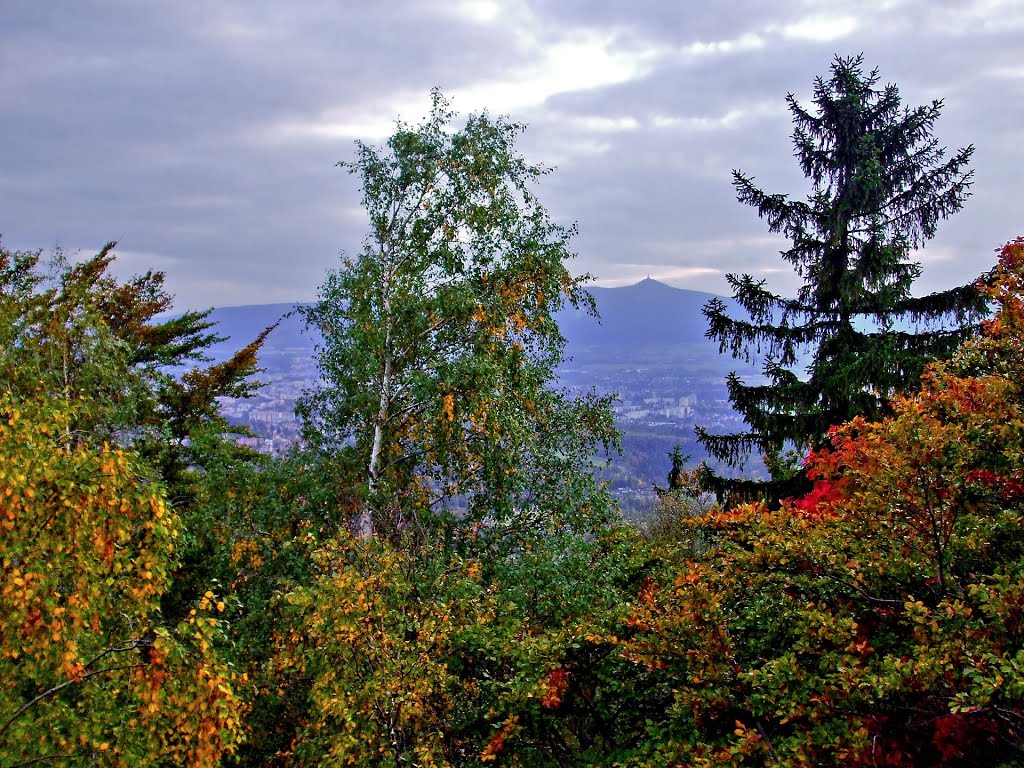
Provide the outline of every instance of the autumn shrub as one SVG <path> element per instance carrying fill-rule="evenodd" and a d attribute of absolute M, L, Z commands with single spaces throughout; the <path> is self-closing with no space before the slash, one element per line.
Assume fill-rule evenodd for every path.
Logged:
<path fill-rule="evenodd" d="M 0 755 L 0 766 L 44 764 L 131 766 L 165 764 L 213 766 L 236 746 L 243 709 L 234 692 L 235 675 L 214 652 L 214 641 L 222 630 L 218 615 L 224 604 L 209 591 L 180 623 L 167 625 L 160 616 L 160 599 L 170 580 L 180 528 L 176 513 L 166 505 L 161 488 L 143 479 L 145 469 L 130 451 L 86 443 L 68 428 L 75 421 L 62 401 L 14 398 L 0 393 Z"/>
<path fill-rule="evenodd" d="M 810 455 L 806 470 L 817 486 L 806 498 L 788 500 L 777 512 L 755 505 L 709 513 L 690 522 L 713 544 L 705 554 L 688 560 L 641 598 L 627 621 L 633 631 L 621 647 L 643 675 L 672 688 L 672 701 L 653 723 L 652 738 L 640 742 L 626 761 L 636 765 L 1010 765 L 1024 760 L 1024 527 L 1021 482 L 1024 469 L 1024 301 L 1024 242 L 1017 240 L 1001 249 L 999 265 L 981 287 L 998 309 L 980 338 L 965 343 L 952 359 L 928 367 L 919 391 L 893 400 L 893 416 L 877 423 L 858 418 L 831 431 L 831 447 Z"/>
<path fill-rule="evenodd" d="M 441 546 L 419 550 L 344 535 L 324 546 L 316 556 L 322 574 L 311 587 L 293 590 L 281 615 L 288 616 L 275 663 L 283 688 L 308 686 L 309 698 L 294 744 L 280 758 L 301 766 L 333 762 L 356 765 L 581 765 L 600 762 L 601 756 L 636 739 L 635 713 L 644 710 L 625 680 L 633 665 L 621 656 L 614 636 L 628 610 L 627 598 L 652 567 L 630 528 L 610 530 L 590 540 L 571 535 L 540 536 L 498 560 L 444 552 Z"/>

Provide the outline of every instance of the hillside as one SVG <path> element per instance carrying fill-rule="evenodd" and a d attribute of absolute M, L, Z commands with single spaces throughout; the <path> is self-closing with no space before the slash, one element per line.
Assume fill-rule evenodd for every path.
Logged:
<path fill-rule="evenodd" d="M 560 312 L 558 318 L 572 352 L 597 356 L 628 350 L 661 348 L 679 344 L 710 344 L 704 336 L 707 325 L 701 310 L 713 294 L 676 288 L 646 277 L 641 282 L 626 287 L 590 289 L 596 300 L 600 316 L 600 323 L 580 311 Z"/>
<path fill-rule="evenodd" d="M 717 348 L 703 336 L 707 325 L 700 309 L 715 294 L 676 288 L 649 278 L 630 286 L 610 288 L 595 287 L 590 289 L 595 298 L 600 316 L 599 320 L 572 308 L 560 311 L 556 316 L 566 338 L 568 354 L 577 361 L 621 359 L 624 353 L 629 359 L 675 347 L 706 348 L 709 359 L 718 358 Z M 217 332 L 228 339 L 214 348 L 216 354 L 225 355 L 252 339 L 264 328 L 276 322 L 280 323 L 265 344 L 265 352 L 312 350 L 316 338 L 305 332 L 301 318 L 292 313 L 296 305 L 283 303 L 215 308 L 210 318 L 217 323 Z"/>
<path fill-rule="evenodd" d="M 706 325 L 701 309 L 713 294 L 675 288 L 648 278 L 632 286 L 592 289 L 600 314 L 600 321 L 580 311 L 564 310 L 556 315 L 567 341 L 567 359 L 558 372 L 562 386 L 618 396 L 614 409 L 624 448 L 604 473 L 627 511 L 642 511 L 650 506 L 653 484 L 662 484 L 669 467 L 667 456 L 677 445 L 696 462 L 704 457 L 703 448 L 696 443 L 693 428 L 697 423 L 718 432 L 736 432 L 743 426 L 728 404 L 724 378 L 733 369 L 754 378 L 759 372 L 717 352 L 717 346 L 703 336 Z M 306 332 L 292 304 L 273 304 L 216 308 L 210 317 L 226 340 L 212 348 L 212 355 L 223 359 L 275 322 L 279 322 L 260 355 L 266 386 L 252 401 L 225 402 L 225 413 L 236 423 L 243 423 L 267 438 L 265 450 L 281 450 L 296 438 L 296 426 L 292 413 L 296 398 L 317 379 L 314 355 L 315 335 Z M 756 472 L 757 464 L 746 467 Z"/>

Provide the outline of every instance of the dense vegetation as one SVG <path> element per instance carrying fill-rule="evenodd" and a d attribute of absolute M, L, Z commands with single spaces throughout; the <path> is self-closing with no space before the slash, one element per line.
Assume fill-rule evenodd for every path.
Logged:
<path fill-rule="evenodd" d="M 382 150 L 360 143 L 349 170 L 360 177 L 371 228 L 362 251 L 329 275 L 315 304 L 301 310 L 323 340 L 317 355 L 323 385 L 299 401 L 305 442 L 352 479 L 349 490 L 361 503 L 360 531 L 386 534 L 444 519 L 450 529 L 488 524 L 478 533 L 521 526 L 524 509 L 531 509 L 533 524 L 570 525 L 585 506 L 594 520 L 611 507 L 609 496 L 594 487 L 590 457 L 615 441 L 609 398 L 571 397 L 554 388 L 555 369 L 563 360 L 564 339 L 552 315 L 565 304 L 594 313 L 593 300 L 581 287 L 589 276 L 573 277 L 566 266 L 573 229 L 554 224 L 531 188 L 546 170 L 529 164 L 514 151 L 521 126 L 483 115 L 471 117 L 462 130 L 451 130 L 452 113 L 442 95 L 435 90 L 431 118 L 418 127 L 400 126 Z"/>
<path fill-rule="evenodd" d="M 319 390 L 306 400 L 308 447 L 274 460 L 240 450 L 218 412 L 217 397 L 250 392 L 261 338 L 223 365 L 204 365 L 201 353 L 217 340 L 200 312 L 164 320 L 170 301 L 156 272 L 122 283 L 110 277 L 111 248 L 77 265 L 0 249 L 0 765 L 414 766 L 1013 765 L 1024 759 L 1024 239 L 1008 243 L 979 293 L 995 310 L 979 335 L 925 366 L 923 378 L 889 400 L 883 416 L 862 415 L 835 426 L 802 464 L 813 490 L 770 507 L 757 502 L 724 509 L 677 465 L 657 516 L 641 528 L 616 523 L 583 458 L 612 437 L 603 400 L 570 401 L 548 387 L 561 340 L 547 313 L 561 301 L 587 302 L 564 266 L 570 232 L 551 223 L 529 187 L 540 173 L 514 153 L 515 126 L 480 115 L 456 132 L 439 96 L 431 120 L 416 129 L 402 125 L 386 149 L 361 146 L 356 164 L 376 221 L 363 253 L 330 277 L 310 318 L 326 336 L 321 360 L 329 385 L 353 398 Z M 396 315 L 398 295 L 409 296 L 415 316 Z"/>

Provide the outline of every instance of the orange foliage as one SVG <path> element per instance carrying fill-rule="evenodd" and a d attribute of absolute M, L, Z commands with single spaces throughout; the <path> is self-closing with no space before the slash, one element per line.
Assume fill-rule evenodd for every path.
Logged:
<path fill-rule="evenodd" d="M 708 541 L 707 551 L 683 564 L 671 588 L 642 588 L 627 623 L 633 635 L 623 643 L 623 654 L 647 673 L 647 685 L 671 689 L 672 705 L 657 728 L 686 738 L 652 741 L 639 764 L 885 765 L 1016 764 L 1024 753 L 1024 632 L 1024 589 L 1020 584 L 1024 495 L 1024 240 L 1017 239 L 1000 250 L 1000 262 L 980 288 L 993 299 L 997 308 L 982 337 L 966 342 L 950 360 L 928 366 L 920 391 L 896 398 L 892 417 L 876 423 L 860 417 L 831 431 L 831 447 L 812 454 L 806 462 L 815 490 L 773 512 L 751 504 L 731 511 L 715 510 L 688 523 Z"/>
<path fill-rule="evenodd" d="M 0 496 L 3 500 L 0 533 L 0 673 L 0 752 L 15 763 L 33 761 L 51 754 L 104 752 L 107 764 L 129 766 L 164 761 L 182 765 L 213 766 L 237 743 L 242 709 L 233 692 L 232 674 L 212 653 L 217 620 L 197 613 L 179 628 L 163 627 L 159 620 L 160 597 L 167 588 L 179 526 L 175 515 L 167 509 L 160 489 L 140 481 L 143 469 L 128 451 L 85 445 L 66 430 L 71 416 L 53 408 L 52 401 L 31 402 L 0 396 Z"/>

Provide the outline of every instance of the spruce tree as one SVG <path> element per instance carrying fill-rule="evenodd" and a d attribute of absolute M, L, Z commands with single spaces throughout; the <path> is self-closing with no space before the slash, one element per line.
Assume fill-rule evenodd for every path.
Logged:
<path fill-rule="evenodd" d="M 794 457 L 824 445 L 829 428 L 862 414 L 874 420 L 886 414 L 891 395 L 915 385 L 926 361 L 950 352 L 984 312 L 983 300 L 971 284 L 920 297 L 911 295 L 911 286 L 922 270 L 911 254 L 934 236 L 938 222 L 959 210 L 969 193 L 973 172 L 967 169 L 974 146 L 962 148 L 949 157 L 932 134 L 943 105 L 939 99 L 924 107 L 905 108 L 895 84 L 878 87 L 878 69 L 864 74 L 862 57 L 834 58 L 829 79 L 815 78 L 814 111 L 805 110 L 791 93 L 786 99 L 793 118 L 795 155 L 812 188 L 805 201 L 761 191 L 750 176 L 734 170 L 733 179 L 739 201 L 755 207 L 773 233 L 782 233 L 792 244 L 780 253 L 804 281 L 794 299 L 777 295 L 749 275 L 727 275 L 736 301 L 748 313 L 746 318 L 729 317 L 724 301 L 714 298 L 703 308 L 710 325 L 706 335 L 735 357 L 763 355 L 766 384 L 747 385 L 733 372 L 727 379 L 730 402 L 750 426 L 748 432 L 716 436 L 698 427 L 698 439 L 712 456 L 735 467 L 753 450 L 765 454 L 772 481 L 730 480 L 703 469 L 704 485 L 722 497 L 775 500 L 803 491 L 808 483 L 794 460 L 782 460 L 784 450 Z M 804 375 L 797 374 L 798 362 L 807 361 Z"/>

